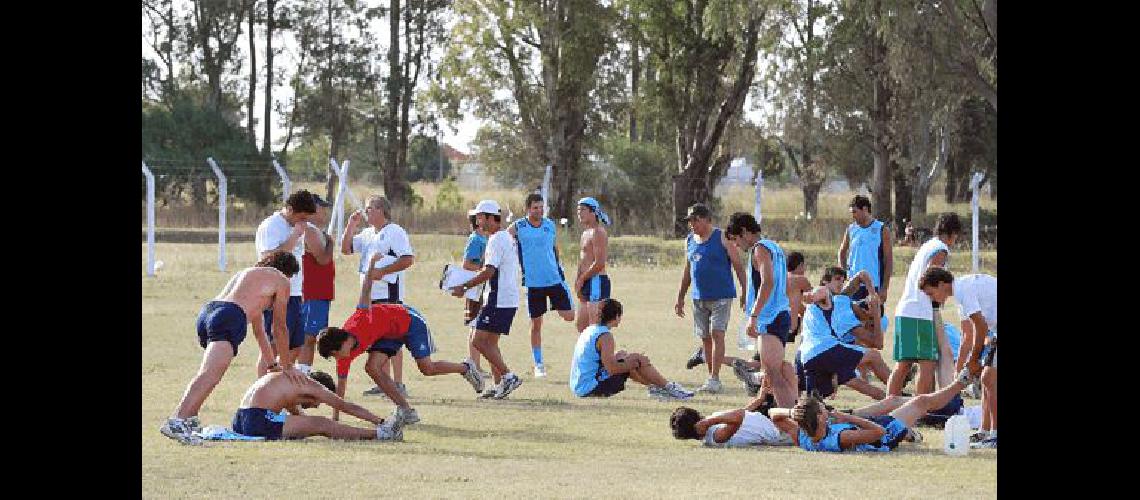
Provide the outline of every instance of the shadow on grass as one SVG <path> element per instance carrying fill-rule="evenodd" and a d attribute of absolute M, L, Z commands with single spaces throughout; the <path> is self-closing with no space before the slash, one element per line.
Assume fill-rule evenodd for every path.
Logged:
<path fill-rule="evenodd" d="M 448 438 L 475 439 L 501 439 L 537 443 L 567 443 L 602 442 L 581 436 L 541 429 L 498 429 L 494 430 L 480 429 L 467 429 L 434 425 L 416 424 L 412 430 L 419 431 L 439 437 Z"/>
<path fill-rule="evenodd" d="M 504 400 L 464 399 L 452 399 L 448 398 L 419 402 L 419 404 L 452 408 L 468 408 L 489 409 L 497 407 L 512 410 L 547 412 L 554 410 L 562 412 L 567 411 L 575 412 L 584 411 L 599 415 L 620 414 L 633 413 L 642 415 L 655 410 L 654 406 L 659 406 L 662 411 L 671 411 L 677 406 L 685 404 L 681 401 L 660 402 L 647 398 L 642 400 L 632 399 L 623 401 L 611 398 L 582 398 L 586 401 L 594 400 L 605 404 L 576 404 L 563 399 L 551 398 L 526 399 L 510 397 Z M 726 407 L 732 406 L 730 402 Z"/>

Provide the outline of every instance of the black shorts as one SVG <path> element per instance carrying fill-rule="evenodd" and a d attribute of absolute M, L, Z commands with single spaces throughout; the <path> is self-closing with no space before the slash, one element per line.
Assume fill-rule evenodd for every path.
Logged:
<path fill-rule="evenodd" d="M 781 343 L 785 346 L 790 340 L 789 335 L 791 324 L 791 318 L 789 310 L 785 310 L 778 313 L 773 320 L 762 328 L 758 328 L 759 335 L 771 335 L 780 339 Z"/>
<path fill-rule="evenodd" d="M 802 316 L 797 316 L 795 325 L 790 331 L 788 335 L 787 343 L 794 343 L 796 335 L 798 334 L 802 325 Z"/>
<path fill-rule="evenodd" d="M 619 374 L 612 375 L 599 383 L 586 397 L 609 397 L 625 390 L 625 383 L 629 376 L 628 372 Z"/>
<path fill-rule="evenodd" d="M 531 319 L 540 317 L 548 311 L 547 305 L 549 300 L 550 309 L 558 311 L 567 311 L 572 309 L 568 289 L 564 283 L 542 287 L 527 287 L 528 311 Z"/>
<path fill-rule="evenodd" d="M 996 340 L 993 340 L 991 346 L 987 350 L 982 362 L 982 366 L 989 367 L 997 368 L 996 355 L 997 357 L 997 347 Z"/>
<path fill-rule="evenodd" d="M 283 426 L 288 416 L 270 410 L 259 408 L 240 408 L 236 412 L 231 424 L 234 432 L 245 435 L 263 437 L 269 440 L 277 440 L 282 438 Z"/>
<path fill-rule="evenodd" d="M 798 377 L 804 381 L 804 390 L 810 391 L 816 389 L 820 397 L 827 397 L 834 393 L 837 388 L 835 384 L 842 385 L 855 377 L 855 370 L 862 359 L 863 352 L 843 345 L 836 345 L 819 354 L 797 368 L 803 373 Z M 797 363 L 800 359 L 797 354 Z"/>
<path fill-rule="evenodd" d="M 302 313 L 302 307 L 303 301 L 301 296 L 290 296 L 287 304 L 286 315 L 286 327 L 289 338 L 289 349 L 294 349 L 300 347 L 304 344 L 305 337 L 304 330 L 304 319 Z M 272 308 L 263 311 L 264 328 L 269 339 L 272 343 Z"/>

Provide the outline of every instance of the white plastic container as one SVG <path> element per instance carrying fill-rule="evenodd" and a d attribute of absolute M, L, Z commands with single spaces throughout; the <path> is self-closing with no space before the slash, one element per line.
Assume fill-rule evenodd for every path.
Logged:
<path fill-rule="evenodd" d="M 964 456 L 968 454 L 969 450 L 969 442 L 970 428 L 967 416 L 959 414 L 951 417 L 946 421 L 944 429 L 944 452 L 949 455 L 954 456 Z"/>

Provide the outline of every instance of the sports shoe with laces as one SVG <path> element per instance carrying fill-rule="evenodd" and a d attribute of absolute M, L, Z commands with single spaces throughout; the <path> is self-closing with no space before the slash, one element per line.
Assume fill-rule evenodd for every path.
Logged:
<path fill-rule="evenodd" d="M 415 409 L 408 407 L 397 407 L 392 414 L 392 420 L 398 424 L 403 425 L 409 425 L 414 424 L 420 421 L 420 416 L 419 418 L 418 413 Z"/>
<path fill-rule="evenodd" d="M 195 415 L 187 418 L 183 420 L 188 429 L 193 433 L 197 434 L 201 432 L 202 428 L 199 418 Z"/>
<path fill-rule="evenodd" d="M 969 444 L 971 449 L 997 449 L 997 437 L 989 437 L 979 442 Z"/>
<path fill-rule="evenodd" d="M 377 440 L 388 441 L 402 441 L 402 426 L 393 420 L 386 420 L 376 427 L 376 432 Z"/>
<path fill-rule="evenodd" d="M 471 384 L 476 393 L 480 393 L 484 387 L 484 381 L 472 361 L 468 359 L 461 363 L 466 367 L 466 371 L 461 374 L 466 381 Z"/>
<path fill-rule="evenodd" d="M 479 397 L 481 399 L 489 399 L 493 398 L 498 392 L 499 385 L 492 385 L 484 391 Z"/>
<path fill-rule="evenodd" d="M 698 350 L 690 357 L 686 363 L 686 369 L 691 369 L 694 367 L 704 363 L 703 348 L 698 348 Z"/>
<path fill-rule="evenodd" d="M 685 389 L 685 388 L 676 382 L 669 382 L 664 387 L 665 391 L 673 398 L 681 400 L 687 400 L 693 397 L 694 393 Z"/>
<path fill-rule="evenodd" d="M 752 371 L 748 369 L 747 365 L 743 359 L 737 358 L 732 363 L 733 372 L 736 377 L 743 382 L 747 383 L 751 382 L 751 377 Z"/>
<path fill-rule="evenodd" d="M 703 385 L 696 390 L 699 392 L 718 393 L 722 391 L 723 387 L 722 383 L 718 379 L 710 378 Z"/>
<path fill-rule="evenodd" d="M 542 378 L 546 377 L 546 371 L 544 365 L 538 365 L 534 367 L 534 376 L 537 378 Z"/>
<path fill-rule="evenodd" d="M 650 386 L 647 390 L 647 394 L 650 398 L 661 401 L 665 400 L 670 398 L 669 393 L 663 387 L 655 386 Z"/>
<path fill-rule="evenodd" d="M 909 442 L 918 443 L 922 443 L 924 438 L 920 432 L 912 428 L 908 430 L 908 435 L 904 439 Z"/>
<path fill-rule="evenodd" d="M 983 431 L 979 430 L 970 435 L 969 440 L 970 443 L 974 443 L 983 441 L 991 436 L 988 431 Z"/>
<path fill-rule="evenodd" d="M 521 379 L 516 375 L 512 373 L 504 375 L 498 392 L 494 395 L 494 399 L 504 399 L 512 392 L 519 387 L 522 383 Z"/>
<path fill-rule="evenodd" d="M 202 438 L 198 436 L 194 435 L 183 419 L 173 418 L 169 418 L 164 425 L 160 427 L 160 433 L 167 437 L 175 440 L 184 445 L 198 445 L 202 443 Z"/>

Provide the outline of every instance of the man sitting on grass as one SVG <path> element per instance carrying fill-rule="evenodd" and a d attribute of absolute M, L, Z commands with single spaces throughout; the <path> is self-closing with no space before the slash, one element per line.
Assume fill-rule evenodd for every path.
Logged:
<path fill-rule="evenodd" d="M 743 408 L 715 412 L 706 418 L 694 409 L 686 407 L 678 407 L 670 417 L 670 425 L 675 439 L 690 439 L 703 440 L 704 446 L 715 447 L 736 447 L 762 445 L 779 446 L 793 445 L 794 441 L 791 435 L 781 432 L 768 417 L 769 411 L 776 403 L 770 394 L 765 393 L 756 398 Z"/>
<path fill-rule="evenodd" d="M 569 380 L 569 386 L 577 397 L 608 397 L 623 391 L 628 378 L 647 386 L 649 396 L 660 400 L 673 399 L 686 400 L 694 395 L 676 382 L 668 382 L 650 362 L 649 358 L 639 353 L 615 352 L 615 343 L 611 329 L 620 325 L 622 314 L 622 304 L 615 299 L 605 298 L 598 302 L 600 321 L 588 327 L 580 334 L 574 349 Z"/>
<path fill-rule="evenodd" d="M 285 375 L 275 372 L 268 373 L 257 380 L 246 392 L 232 422 L 234 432 L 250 436 L 264 437 L 268 440 L 299 439 L 316 435 L 345 440 L 369 439 L 403 441 L 402 425 L 394 420 L 388 421 L 375 415 L 359 405 L 345 401 L 334 393 L 335 387 L 331 376 L 324 372 L 314 371 L 300 384 L 292 383 Z M 301 409 L 316 408 L 322 403 L 376 425 L 376 428 L 362 428 L 341 424 L 325 417 L 305 415 Z M 289 415 L 280 414 L 282 409 L 288 410 Z"/>
<path fill-rule="evenodd" d="M 828 452 L 861 451 L 885 452 L 894 450 L 901 441 L 921 442 L 921 435 L 912 430 L 916 421 L 932 410 L 943 407 L 974 379 L 967 368 L 960 372 L 953 383 L 932 394 L 925 394 L 912 397 L 892 396 L 869 406 L 850 412 L 832 412 L 818 399 L 810 394 L 801 396 L 793 408 L 774 408 L 768 411 L 771 420 L 782 432 L 797 436 L 798 446 L 807 451 L 824 451 Z"/>

